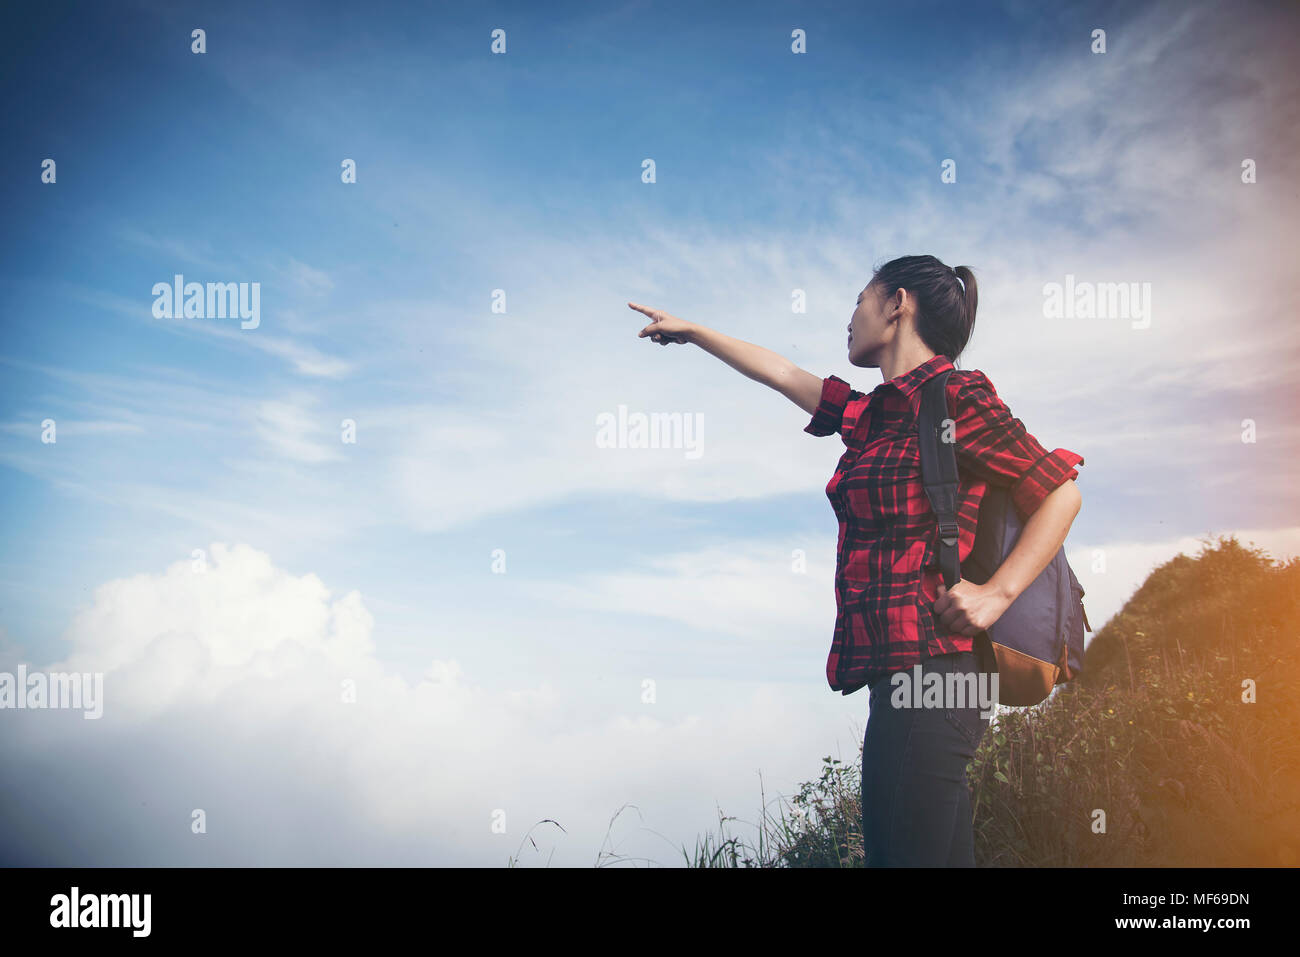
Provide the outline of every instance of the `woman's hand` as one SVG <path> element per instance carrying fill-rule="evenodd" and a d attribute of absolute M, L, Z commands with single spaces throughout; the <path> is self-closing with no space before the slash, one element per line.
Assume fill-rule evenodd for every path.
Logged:
<path fill-rule="evenodd" d="M 941 580 L 938 586 L 938 597 L 933 607 L 938 620 L 948 631 L 971 637 L 993 625 L 1012 603 L 1001 590 L 987 585 L 978 585 L 962 578 L 949 591 Z"/>
<path fill-rule="evenodd" d="M 648 316 L 652 321 L 637 334 L 665 345 L 671 342 L 690 343 L 721 360 L 747 377 L 781 393 L 810 415 L 817 409 L 825 380 L 802 369 L 784 357 L 763 347 L 728 336 L 701 324 L 689 322 L 651 308 L 628 302 L 629 307 Z"/>
<path fill-rule="evenodd" d="M 661 311 L 629 302 L 629 307 L 648 316 L 653 321 L 639 332 L 638 337 L 649 337 L 654 341 L 667 346 L 670 342 L 683 343 L 689 342 L 696 325 Z"/>

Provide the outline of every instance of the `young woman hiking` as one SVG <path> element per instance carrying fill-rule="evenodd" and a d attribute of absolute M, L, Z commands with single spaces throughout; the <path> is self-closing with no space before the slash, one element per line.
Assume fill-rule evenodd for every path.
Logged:
<path fill-rule="evenodd" d="M 840 525 L 835 586 L 837 617 L 826 672 L 831 689 L 846 694 L 868 687 L 869 711 L 863 746 L 862 821 L 867 866 L 974 866 L 973 821 L 965 771 L 989 723 L 976 702 L 945 701 L 943 707 L 895 707 L 891 676 L 900 673 L 977 674 L 994 669 L 987 630 L 1057 554 L 1082 503 L 1075 482 L 1083 457 L 1060 447 L 1049 453 L 1011 414 L 984 373 L 952 366 L 972 335 L 978 298 L 974 276 L 967 267 L 950 268 L 932 256 L 905 256 L 878 268 L 858 299 L 848 327 L 848 360 L 852 366 L 880 369 L 884 381 L 866 395 L 836 376 L 818 377 L 769 350 L 651 308 L 627 303 L 653 320 L 638 333 L 658 343 L 693 343 L 748 377 L 778 391 L 813 417 L 804 430 L 818 437 L 838 433 L 847 447 L 825 489 Z M 950 368 L 947 390 L 959 471 L 959 559 L 966 560 L 974 544 L 980 501 L 991 483 L 1009 488 L 1013 503 L 1026 522 L 1016 546 L 986 585 L 963 580 L 945 590 L 937 558 L 938 527 L 922 485 L 916 424 L 923 382 Z"/>

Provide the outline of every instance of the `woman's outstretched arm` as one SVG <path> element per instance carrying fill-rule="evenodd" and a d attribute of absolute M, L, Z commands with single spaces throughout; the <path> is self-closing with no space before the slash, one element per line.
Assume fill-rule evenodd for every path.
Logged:
<path fill-rule="evenodd" d="M 763 347 L 728 336 L 710 328 L 672 316 L 662 311 L 629 302 L 629 307 L 648 316 L 653 321 L 637 334 L 665 345 L 671 343 L 692 343 L 729 365 L 747 377 L 770 387 L 785 396 L 810 415 L 817 409 L 822 393 L 823 379 L 799 367 L 784 357 Z"/>

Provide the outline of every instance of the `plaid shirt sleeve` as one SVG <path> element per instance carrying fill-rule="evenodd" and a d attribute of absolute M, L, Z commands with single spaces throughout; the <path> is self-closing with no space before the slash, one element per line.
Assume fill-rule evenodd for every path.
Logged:
<path fill-rule="evenodd" d="M 949 379 L 958 379 L 958 390 L 954 401 L 956 453 L 960 464 L 987 482 L 1011 489 L 1012 502 L 1024 520 L 1037 510 L 1048 495 L 1065 482 L 1078 477 L 1076 466 L 1084 464 L 1083 456 L 1061 447 L 1048 452 L 1012 413 L 997 394 L 990 380 L 980 370 L 969 370 L 965 373 L 954 373 Z"/>
<path fill-rule="evenodd" d="M 861 394 L 854 392 L 846 381 L 834 375 L 824 378 L 820 402 L 804 431 L 816 436 L 826 436 L 842 431 L 844 411 L 851 398 L 861 398 Z"/>

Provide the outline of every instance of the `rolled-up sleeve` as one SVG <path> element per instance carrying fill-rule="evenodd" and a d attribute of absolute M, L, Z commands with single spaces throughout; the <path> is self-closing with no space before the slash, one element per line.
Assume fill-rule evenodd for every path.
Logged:
<path fill-rule="evenodd" d="M 988 482 L 1009 488 L 1013 504 L 1023 519 L 1027 519 L 1040 507 L 1044 499 L 1065 482 L 1078 477 L 1077 465 L 1085 464 L 1083 456 L 1064 448 L 1047 451 L 1003 402 L 986 376 L 977 370 L 968 370 L 963 382 L 959 379 L 955 404 L 955 436 L 957 457 L 961 465 Z"/>
<path fill-rule="evenodd" d="M 824 377 L 820 401 L 804 431 L 816 436 L 827 436 L 841 431 L 846 405 L 855 394 L 847 382 L 834 375 Z"/>

